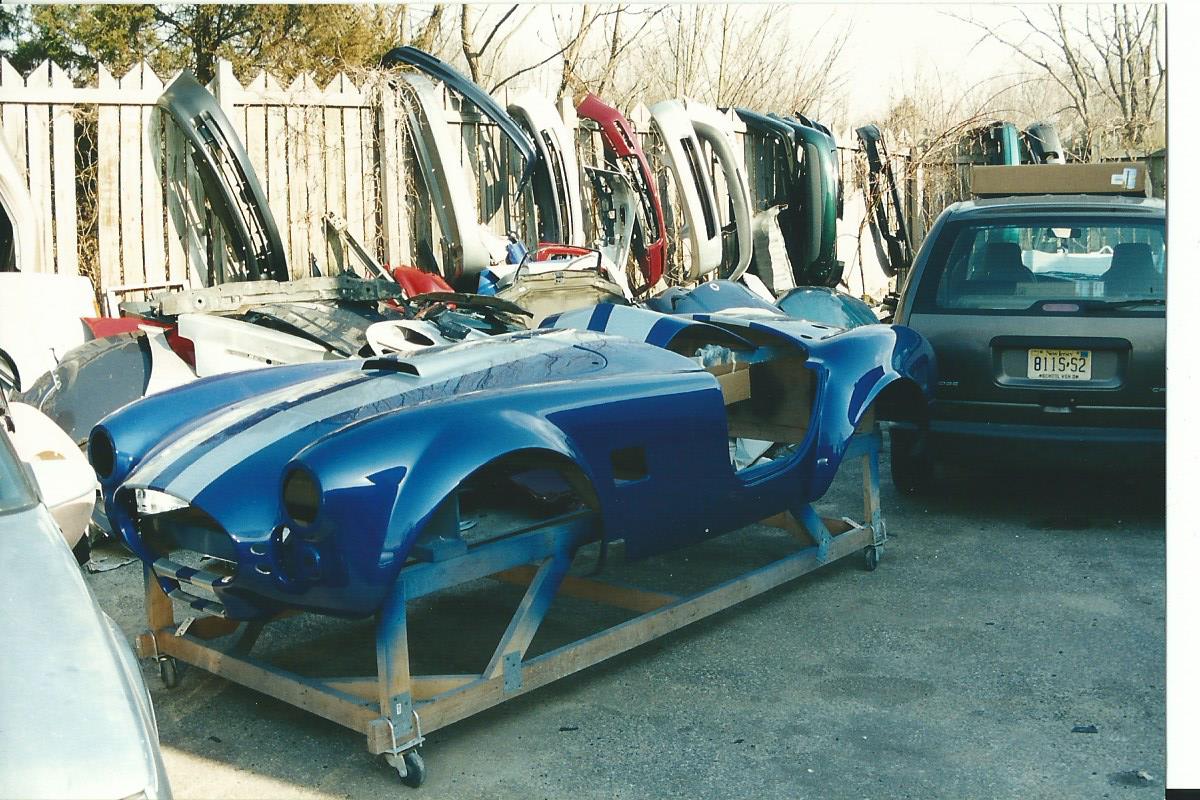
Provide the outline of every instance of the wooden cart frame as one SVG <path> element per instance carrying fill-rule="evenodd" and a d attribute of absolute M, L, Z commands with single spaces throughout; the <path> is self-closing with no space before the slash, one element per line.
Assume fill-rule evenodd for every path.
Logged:
<path fill-rule="evenodd" d="M 214 616 L 190 617 L 177 625 L 171 599 L 163 592 L 148 566 L 144 574 L 149 631 L 136 639 L 139 656 L 157 659 L 164 683 L 170 688 L 176 681 L 175 658 L 364 734 L 371 754 L 384 754 L 406 784 L 417 786 L 425 779 L 424 763 L 417 751 L 424 735 L 619 654 L 762 593 L 847 555 L 863 552 L 868 570 L 876 567 L 887 536 L 879 500 L 879 429 L 875 427 L 852 438 L 844 464 L 861 459 L 865 523 L 820 517 L 811 505 L 761 521 L 789 531 L 804 543 L 799 549 L 762 567 L 686 597 L 567 575 L 578 546 L 598 539 L 597 520 L 592 511 L 569 515 L 471 547 L 445 547 L 433 552 L 435 559 L 406 564 L 379 614 L 376 627 L 377 674 L 342 678 L 312 678 L 278 668 L 249 655 L 265 622 L 236 623 Z M 528 586 L 485 669 L 480 674 L 415 675 L 410 671 L 407 601 L 484 577 Z M 526 658 L 526 652 L 555 597 L 560 594 L 639 612 L 638 616 L 535 657 Z M 458 536 L 458 518 L 445 520 L 447 542 Z M 225 639 L 220 647 L 208 640 Z"/>

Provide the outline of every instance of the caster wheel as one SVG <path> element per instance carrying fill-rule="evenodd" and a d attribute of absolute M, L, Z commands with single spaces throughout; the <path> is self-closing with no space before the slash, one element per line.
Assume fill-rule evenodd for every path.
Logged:
<path fill-rule="evenodd" d="M 177 660 L 173 657 L 168 656 L 160 658 L 158 663 L 160 678 L 165 688 L 172 689 L 176 687 L 178 683 L 177 666 Z"/>
<path fill-rule="evenodd" d="M 868 571 L 875 571 L 878 567 L 882 552 L 882 548 L 878 546 L 873 545 L 864 548 L 864 556 L 865 566 Z"/>
<path fill-rule="evenodd" d="M 403 761 L 405 773 L 400 776 L 401 782 L 405 785 L 414 788 L 420 787 L 424 783 L 426 776 L 426 767 L 422 757 L 416 750 L 411 750 L 403 754 Z"/>

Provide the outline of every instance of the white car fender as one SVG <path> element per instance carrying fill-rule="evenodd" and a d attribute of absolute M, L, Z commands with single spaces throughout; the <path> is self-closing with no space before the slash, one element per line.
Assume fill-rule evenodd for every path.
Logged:
<path fill-rule="evenodd" d="M 720 276 L 731 280 L 737 280 L 749 268 L 753 248 L 752 209 L 743 151 L 736 143 L 732 120 L 712 107 L 688 100 L 686 109 L 697 137 L 711 147 L 721 168 L 733 208 L 733 214 L 736 231 L 738 257 L 729 274 Z"/>
<path fill-rule="evenodd" d="M 664 146 L 667 163 L 673 175 L 686 220 L 691 251 L 691 260 L 688 279 L 695 280 L 719 267 L 722 255 L 720 226 L 710 177 L 696 133 L 682 104 L 675 100 L 663 100 L 649 108 L 653 126 L 657 128 Z"/>
<path fill-rule="evenodd" d="M 509 101 L 509 112 L 527 126 L 543 163 L 550 172 L 553 207 L 558 216 L 558 226 L 565 245 L 585 246 L 580 175 L 573 134 L 567 128 L 558 112 L 545 96 L 533 90 L 525 90 Z"/>

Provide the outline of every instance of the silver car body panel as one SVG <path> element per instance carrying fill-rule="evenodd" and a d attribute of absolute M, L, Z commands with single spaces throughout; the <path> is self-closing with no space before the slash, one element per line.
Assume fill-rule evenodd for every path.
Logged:
<path fill-rule="evenodd" d="M 508 111 L 528 128 L 539 154 L 542 166 L 549 174 L 550 197 L 539 198 L 538 206 L 543 214 L 553 213 L 557 216 L 556 227 L 560 240 L 556 243 L 578 246 L 587 245 L 584 230 L 579 167 L 573 133 L 566 128 L 559 113 L 545 96 L 533 90 L 525 90 L 509 101 Z"/>
<path fill-rule="evenodd" d="M 673 176 L 683 209 L 691 252 L 687 280 L 696 280 L 720 266 L 722 253 L 721 236 L 712 189 L 712 181 L 704 161 L 700 144 L 684 106 L 676 100 L 665 100 L 651 106 L 649 110 L 654 127 L 658 130 L 663 143 L 667 164 Z"/>
<path fill-rule="evenodd" d="M 49 511 L 40 503 L 0 515 L 0 583 L 9 602 L 0 620 L 0 639 L 6 643 L 6 653 L 0 660 L 0 690 L 3 719 L 0 735 L 0 797 L 73 799 L 78 798 L 169 798 L 171 794 L 161 758 L 153 709 L 137 663 L 122 633 L 100 609 Z M 0 441 L 0 459 L 15 459 L 8 441 Z"/>
<path fill-rule="evenodd" d="M 422 75 L 402 74 L 400 85 L 411 101 L 407 107 L 417 157 L 428 188 L 442 238 L 438 267 L 451 284 L 464 279 L 475 279 L 487 266 L 504 261 L 504 240 L 481 225 L 474 191 L 468 179 L 460 157 L 460 141 L 452 133 L 444 112 L 441 89 Z"/>
<path fill-rule="evenodd" d="M 730 267 L 728 274 L 720 274 L 719 277 L 735 281 L 749 268 L 753 247 L 752 211 L 743 148 L 737 146 L 732 120 L 713 107 L 687 101 L 686 110 L 698 139 L 711 147 L 723 174 L 733 211 L 733 221 L 736 229 L 737 259 Z"/>
<path fill-rule="evenodd" d="M 41 234 L 45 229 L 39 208 L 34 204 L 22 176 L 22 172 L 4 143 L 4 139 L 0 136 L 0 212 L 7 216 L 12 226 L 13 243 L 11 252 L 6 253 L 0 252 L 0 271 L 45 272 L 48 264 L 45 240 Z"/>

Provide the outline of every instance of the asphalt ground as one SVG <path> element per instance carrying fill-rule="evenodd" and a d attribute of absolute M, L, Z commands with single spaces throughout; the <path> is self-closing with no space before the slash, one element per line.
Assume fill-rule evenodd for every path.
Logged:
<path fill-rule="evenodd" d="M 1162 472 L 1048 462 L 1034 454 L 1013 463 L 956 464 L 942 470 L 940 491 L 928 497 L 898 496 L 883 468 L 882 499 L 890 537 L 879 570 L 867 572 L 858 554 L 613 659 L 429 735 L 423 750 L 429 778 L 417 791 L 400 785 L 395 771 L 368 753 L 361 735 L 182 664 L 178 688 L 166 690 L 149 661 L 144 673 L 153 697 L 167 771 L 177 798 L 322 798 L 349 797 L 478 798 L 1109 798 L 1162 796 L 1164 775 L 1165 493 Z M 417 670 L 443 673 L 480 669 L 520 594 L 512 587 L 478 581 L 411 607 L 410 641 Z M 760 525 L 696 547 L 618 570 L 623 579 L 677 592 L 700 588 L 760 565 L 789 547 L 786 535 Z M 374 668 L 371 625 L 305 616 L 270 625 L 254 651 L 280 665 L 318 675 L 366 673 Z M 145 629 L 139 564 L 88 576 L 100 603 L 131 637 Z M 570 600 L 555 607 L 532 648 L 542 650 L 626 618 L 626 614 Z M 848 464 L 818 508 L 824 515 L 861 517 L 861 473 Z M 121 562 L 121 552 L 104 546 L 95 554 L 105 566 Z"/>

